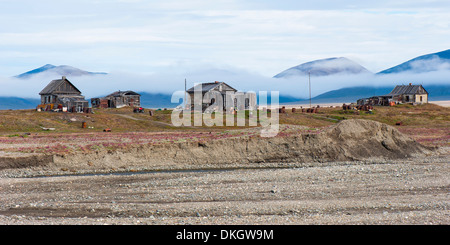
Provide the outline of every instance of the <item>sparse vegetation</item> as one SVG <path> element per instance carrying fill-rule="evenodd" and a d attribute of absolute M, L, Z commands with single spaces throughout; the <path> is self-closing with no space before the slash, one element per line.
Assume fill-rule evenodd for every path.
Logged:
<path fill-rule="evenodd" d="M 154 144 L 188 142 L 202 142 L 210 140 L 234 137 L 258 137 L 259 129 L 252 127 L 225 127 L 175 127 L 171 125 L 171 110 L 156 110 L 151 117 L 149 113 L 133 113 L 132 108 L 123 108 L 119 109 L 96 109 L 93 114 L 38 112 L 32 110 L 0 111 L 0 143 L 2 151 L 32 153 L 43 153 L 63 155 L 76 152 L 92 152 L 106 150 L 123 150 L 139 144 Z M 396 126 L 400 131 L 412 137 L 419 142 L 427 145 L 450 146 L 450 108 L 443 107 L 431 104 L 417 106 L 407 105 L 402 105 L 391 107 L 375 107 L 371 113 L 361 111 L 357 113 L 353 110 L 345 111 L 340 108 L 320 108 L 318 113 L 302 113 L 300 109 L 293 113 L 289 110 L 285 113 L 280 113 L 279 121 L 282 126 L 277 137 L 307 133 L 318 133 L 324 128 L 346 119 L 369 119 L 395 126 L 400 121 L 402 126 Z M 82 122 L 87 122 L 87 127 L 82 129 Z M 107 128 L 111 129 L 111 133 L 102 131 Z M 43 130 L 52 127 L 56 130 Z M 245 113 L 246 121 L 249 113 Z"/>

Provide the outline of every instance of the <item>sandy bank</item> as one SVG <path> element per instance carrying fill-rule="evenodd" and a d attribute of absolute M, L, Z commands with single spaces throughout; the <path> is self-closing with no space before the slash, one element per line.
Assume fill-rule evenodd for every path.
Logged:
<path fill-rule="evenodd" d="M 254 165 L 273 163 L 279 164 L 288 163 L 315 163 L 335 161 L 351 161 L 371 159 L 399 159 L 419 155 L 431 154 L 432 149 L 424 146 L 404 135 L 393 127 L 370 120 L 345 120 L 329 128 L 318 134 L 300 134 L 291 136 L 267 138 L 253 137 L 213 140 L 202 142 L 198 142 L 151 145 L 139 145 L 126 151 L 109 151 L 105 150 L 87 154 L 77 154 L 62 156 L 55 155 L 51 156 L 37 155 L 20 157 L 6 157 L 0 158 L 0 169 L 22 168 L 40 166 L 50 170 L 80 172 L 147 170 L 215 168 L 224 168 L 236 166 Z"/>
<path fill-rule="evenodd" d="M 445 107 L 450 107 L 450 101 L 430 101 L 429 103 L 437 104 L 437 105 Z"/>

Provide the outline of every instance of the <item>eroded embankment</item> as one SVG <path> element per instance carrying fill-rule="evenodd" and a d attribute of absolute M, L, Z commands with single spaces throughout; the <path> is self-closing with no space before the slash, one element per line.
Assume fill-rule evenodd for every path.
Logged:
<path fill-rule="evenodd" d="M 3 154 L 0 158 L 0 170 L 4 169 L 17 168 L 22 168 L 42 166 L 46 166 L 53 162 L 53 156 L 49 155 L 37 154 Z"/>
<path fill-rule="evenodd" d="M 261 138 L 257 137 L 214 140 L 201 143 L 184 143 L 153 145 L 142 145 L 125 152 L 118 151 L 114 152 L 98 152 L 94 154 L 79 154 L 66 157 L 55 157 L 53 164 L 70 168 L 117 168 L 142 167 L 150 169 L 165 168 L 177 168 L 189 166 L 200 166 L 219 167 L 227 165 L 252 163 L 313 162 L 362 160 L 373 158 L 394 159 L 409 157 L 414 155 L 428 153 L 431 149 L 423 146 L 390 126 L 373 121 L 363 120 L 346 120 L 318 134 L 304 134 L 285 137 Z"/>
<path fill-rule="evenodd" d="M 419 154 L 429 153 L 431 149 L 420 144 L 401 133 L 393 127 L 373 121 L 365 120 L 345 120 L 317 134 L 302 134 L 284 137 L 262 138 L 254 137 L 214 140 L 198 143 L 183 143 L 152 145 L 139 145 L 126 151 L 100 151 L 88 154 L 76 154 L 64 156 L 53 156 L 43 159 L 37 165 L 30 160 L 20 164 L 3 165 L 5 161 L 0 161 L 0 169 L 7 167 L 26 167 L 27 163 L 31 166 L 44 165 L 50 168 L 93 171 L 109 169 L 126 170 L 135 168 L 152 170 L 160 169 L 215 167 L 220 168 L 237 164 L 241 166 L 247 164 L 267 163 L 348 161 L 355 160 L 363 160 L 372 158 L 395 159 L 408 157 Z"/>

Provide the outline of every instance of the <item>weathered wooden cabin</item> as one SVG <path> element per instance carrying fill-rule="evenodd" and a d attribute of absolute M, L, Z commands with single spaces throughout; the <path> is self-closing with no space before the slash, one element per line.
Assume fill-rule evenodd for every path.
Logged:
<path fill-rule="evenodd" d="M 408 85 L 398 85 L 388 94 L 379 96 L 375 96 L 368 98 L 359 99 L 357 102 L 358 105 L 379 105 L 388 106 L 394 104 L 410 103 L 415 104 L 421 104 L 428 103 L 428 92 L 424 89 L 422 85 L 412 85 L 411 83 Z"/>
<path fill-rule="evenodd" d="M 140 94 L 137 93 L 133 91 L 127 90 L 129 91 L 120 91 L 120 90 L 101 98 L 92 98 L 91 101 L 92 107 L 97 108 L 120 108 L 126 106 L 136 107 L 140 107 Z"/>
<path fill-rule="evenodd" d="M 244 103 L 238 103 L 238 99 L 236 93 L 239 91 L 224 82 L 216 81 L 212 83 L 204 83 L 198 84 L 191 88 L 186 91 L 190 97 L 190 105 L 191 109 L 194 109 L 195 105 L 194 97 L 195 91 L 201 91 L 202 95 L 202 103 L 201 107 L 203 112 L 208 108 L 215 107 L 213 106 L 216 102 L 216 99 L 215 95 L 220 95 L 223 105 L 223 110 L 226 110 L 227 103 L 227 99 L 231 99 L 234 101 L 230 103 L 234 109 L 242 110 L 247 109 L 251 105 L 256 105 L 256 94 L 252 93 L 252 94 L 249 93 L 245 94 L 245 98 L 243 98 Z M 213 110 L 217 110 L 220 108 L 213 108 Z M 227 98 L 227 94 L 232 96 Z M 207 93 L 209 92 L 217 92 L 215 93 Z M 241 108 L 236 108 L 239 106 Z"/>
<path fill-rule="evenodd" d="M 41 104 L 37 107 L 47 111 L 52 110 L 56 110 L 72 112 L 85 112 L 89 107 L 89 102 L 81 95 L 81 91 L 77 88 L 64 76 L 60 79 L 52 80 L 39 94 L 41 97 Z"/>
<path fill-rule="evenodd" d="M 391 102 L 400 103 L 414 103 L 419 104 L 428 103 L 428 92 L 424 89 L 422 85 L 412 85 L 411 83 L 408 85 L 399 85 L 394 88 L 389 94 L 382 96 L 383 97 Z"/>

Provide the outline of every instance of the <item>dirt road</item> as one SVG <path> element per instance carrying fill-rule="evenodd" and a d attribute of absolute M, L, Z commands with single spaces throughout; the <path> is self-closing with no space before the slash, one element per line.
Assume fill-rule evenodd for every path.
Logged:
<path fill-rule="evenodd" d="M 196 170 L 100 175 L 36 177 L 32 178 L 13 178 L 3 176 L 0 180 L 0 224 L 203 224 L 404 224 L 450 224 L 450 180 L 449 153 L 437 156 L 394 161 L 325 163 L 319 166 L 280 168 L 266 168 L 262 164 L 258 169 Z"/>

